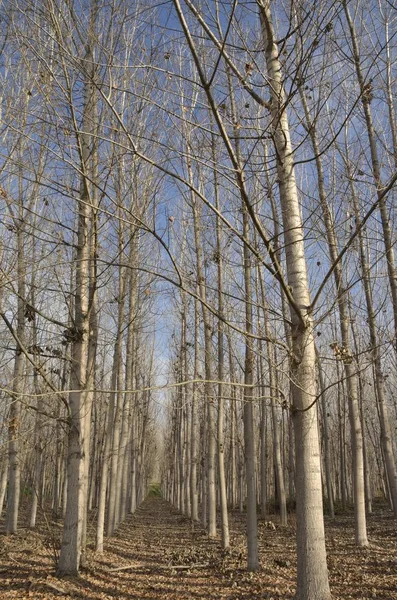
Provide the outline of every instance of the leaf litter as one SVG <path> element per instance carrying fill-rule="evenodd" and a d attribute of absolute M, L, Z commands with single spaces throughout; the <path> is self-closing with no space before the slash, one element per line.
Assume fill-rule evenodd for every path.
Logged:
<path fill-rule="evenodd" d="M 275 599 L 292 600 L 295 590 L 296 567 L 294 515 L 290 515 L 290 524 L 285 527 L 279 526 L 276 515 L 269 521 L 259 521 L 260 571 L 253 573 L 246 572 L 245 524 L 243 515 L 235 512 L 230 515 L 231 535 L 231 549 L 222 551 L 220 539 L 210 540 L 201 526 L 180 515 L 171 505 L 161 498 L 153 497 L 146 500 L 139 509 L 122 524 L 114 537 L 106 540 L 104 554 L 94 553 L 95 513 L 91 515 L 89 526 L 89 542 L 83 568 L 78 578 L 68 577 L 60 579 L 56 578 L 56 564 L 61 533 L 60 522 L 40 518 L 37 530 L 22 529 L 14 536 L 0 535 L 0 600 L 55 600 L 59 599 L 110 600 L 224 600 Z M 397 600 L 397 528 L 389 510 L 380 510 L 368 518 L 370 548 L 360 550 L 354 546 L 353 515 L 339 516 L 332 521 L 326 519 L 326 532 L 330 582 L 334 600 Z"/>

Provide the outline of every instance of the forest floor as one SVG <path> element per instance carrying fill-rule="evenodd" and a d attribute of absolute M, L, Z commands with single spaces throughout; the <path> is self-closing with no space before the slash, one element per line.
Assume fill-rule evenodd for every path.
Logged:
<path fill-rule="evenodd" d="M 157 497 L 149 497 L 136 512 L 125 521 L 114 538 L 105 540 L 105 553 L 97 555 L 90 548 L 85 566 L 79 578 L 55 578 L 55 567 L 61 529 L 61 525 L 41 517 L 37 531 L 22 527 L 16 536 L 5 537 L 4 530 L 0 533 L 0 600 L 51 600 L 62 599 L 107 600 L 115 598 L 119 600 L 206 600 L 291 599 L 294 594 L 296 570 L 294 516 L 290 517 L 290 526 L 279 527 L 275 516 L 273 521 L 259 524 L 261 570 L 256 573 L 245 572 L 246 555 L 243 517 L 235 513 L 231 519 L 231 533 L 232 549 L 228 552 L 222 552 L 219 540 L 209 540 L 202 528 L 183 517 L 164 500 Z M 340 517 L 326 523 L 328 559 L 332 591 L 334 600 L 361 599 L 397 600 L 397 535 L 396 524 L 389 511 L 380 511 L 369 518 L 370 547 L 363 551 L 354 547 L 353 515 Z M 90 534 L 95 535 L 94 519 L 90 524 Z"/>

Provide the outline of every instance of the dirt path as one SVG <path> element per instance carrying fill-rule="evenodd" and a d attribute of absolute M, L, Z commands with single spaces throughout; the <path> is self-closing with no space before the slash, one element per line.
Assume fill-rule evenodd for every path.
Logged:
<path fill-rule="evenodd" d="M 168 600 L 253 598 L 253 577 L 245 573 L 243 558 L 243 537 L 233 552 L 224 556 L 220 548 L 219 540 L 209 541 L 204 530 L 198 525 L 194 526 L 161 498 L 148 498 L 138 510 L 124 522 L 113 538 L 106 540 L 104 555 L 98 555 L 89 549 L 87 563 L 79 578 L 65 578 L 60 580 L 55 577 L 55 562 L 53 553 L 54 531 L 50 534 L 43 529 L 38 533 L 22 528 L 16 537 L 0 536 L 0 600 L 33 598 L 39 600 L 83 598 L 87 600 L 106 600 L 116 598 L 120 600 Z M 237 594 L 235 578 L 240 574 L 239 585 L 250 584 L 248 589 Z M 228 574 L 224 561 L 233 561 L 233 579 Z M 95 535 L 94 523 L 90 523 L 90 534 Z M 60 536 L 57 529 L 55 535 Z"/>
<path fill-rule="evenodd" d="M 68 600 L 79 598 L 86 600 L 223 600 L 278 599 L 289 600 L 293 599 L 295 576 L 295 529 L 293 524 L 285 528 L 272 524 L 259 524 L 261 571 L 254 574 L 246 573 L 244 522 L 243 516 L 235 515 L 232 524 L 232 550 L 226 554 L 221 549 L 219 540 L 209 540 L 200 525 L 194 526 L 161 498 L 148 498 L 137 511 L 124 522 L 114 538 L 106 540 L 104 554 L 99 556 L 89 549 L 87 563 L 79 578 L 58 579 L 54 576 L 56 560 L 54 552 L 58 545 L 61 527 L 53 523 L 50 531 L 43 520 L 38 531 L 23 529 L 14 537 L 0 536 L 0 600 L 53 600 L 61 598 Z M 351 517 L 343 517 L 327 525 L 328 557 L 331 584 L 335 600 L 355 599 L 360 600 L 397 600 L 397 535 L 395 523 L 390 517 L 390 513 L 381 513 L 371 518 L 369 530 L 372 547 L 365 551 L 355 549 Z M 95 536 L 95 525 L 92 519 L 89 534 Z"/>
<path fill-rule="evenodd" d="M 189 520 L 183 517 L 165 501 L 159 498 L 148 498 L 140 509 L 121 526 L 116 537 L 106 543 L 107 551 L 103 558 L 104 585 L 106 581 L 108 595 L 100 598 L 111 598 L 116 597 L 122 600 L 140 599 L 155 600 L 227 599 L 232 600 L 254 598 L 270 598 L 272 595 L 263 595 L 259 575 L 245 573 L 244 536 L 234 536 L 235 548 L 230 552 L 225 554 L 221 549 L 219 540 L 209 540 L 204 530 L 197 524 L 193 526 Z M 94 578 L 98 580 L 98 563 L 96 562 Z M 115 567 L 119 571 L 111 571 Z"/>

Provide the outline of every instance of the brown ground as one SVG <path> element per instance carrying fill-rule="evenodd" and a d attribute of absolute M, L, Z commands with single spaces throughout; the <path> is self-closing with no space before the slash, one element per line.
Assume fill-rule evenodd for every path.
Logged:
<path fill-rule="evenodd" d="M 232 520 L 232 549 L 229 554 L 222 552 L 219 541 L 209 541 L 200 525 L 193 526 L 161 498 L 148 498 L 140 509 L 123 524 L 115 537 L 107 541 L 105 554 L 98 556 L 90 549 L 86 566 L 79 579 L 65 578 L 60 580 L 55 577 L 56 546 L 60 533 L 60 524 L 42 522 L 37 532 L 22 528 L 17 536 L 7 537 L 0 535 L 0 600 L 46 600 L 65 599 L 106 600 L 116 598 L 120 600 L 204 600 L 291 599 L 294 593 L 296 561 L 294 553 L 294 525 L 283 528 L 260 522 L 260 552 L 262 567 L 261 572 L 250 574 L 245 569 L 244 521 L 238 514 Z M 327 534 L 330 580 L 335 600 L 358 599 L 397 600 L 397 536 L 396 525 L 389 512 L 381 511 L 369 520 L 370 549 L 366 550 L 355 549 L 351 516 L 337 518 L 333 523 L 327 522 Z"/>

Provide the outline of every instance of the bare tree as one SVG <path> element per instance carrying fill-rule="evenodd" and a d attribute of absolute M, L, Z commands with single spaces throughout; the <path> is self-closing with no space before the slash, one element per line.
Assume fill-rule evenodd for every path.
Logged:
<path fill-rule="evenodd" d="M 316 385 L 316 361 L 313 334 L 313 323 L 310 311 L 311 305 L 304 252 L 302 223 L 294 172 L 292 151 L 282 78 L 282 70 L 273 27 L 270 2 L 258 0 L 268 76 L 272 83 L 270 90 L 271 97 L 272 133 L 277 155 L 277 167 L 284 234 L 288 280 L 296 304 L 291 309 L 293 351 L 291 375 L 293 386 L 293 409 L 295 422 L 296 458 L 297 535 L 298 557 L 297 599 L 330 599 L 325 545 L 317 422 L 317 408 L 312 395 Z"/>

